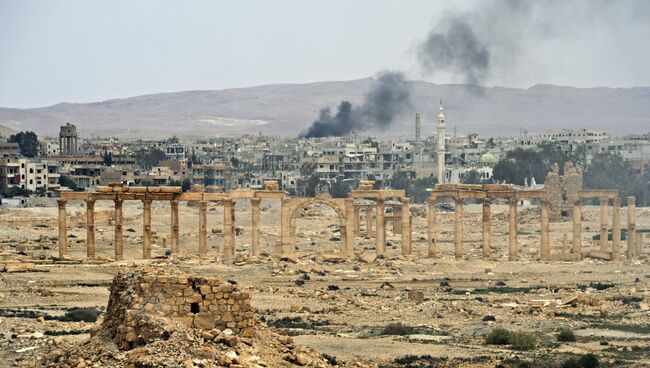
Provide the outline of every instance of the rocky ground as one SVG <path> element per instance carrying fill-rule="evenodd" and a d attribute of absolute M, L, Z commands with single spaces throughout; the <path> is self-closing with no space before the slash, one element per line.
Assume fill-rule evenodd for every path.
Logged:
<path fill-rule="evenodd" d="M 262 324 L 292 337 L 297 345 L 304 345 L 326 355 L 328 364 L 392 367 L 483 367 L 508 366 L 559 366 L 567 359 L 593 353 L 603 366 L 650 366 L 650 263 L 646 253 L 634 261 L 611 262 L 588 258 L 578 262 L 539 262 L 539 209 L 520 205 L 518 237 L 522 252 L 520 261 L 507 262 L 507 206 L 493 206 L 492 261 L 481 261 L 480 205 L 465 205 L 465 260 L 453 260 L 453 212 L 439 214 L 441 258 L 426 259 L 426 220 L 418 210 L 413 218 L 413 256 L 400 256 L 399 235 L 392 235 L 388 226 L 388 257 L 374 257 L 374 239 L 357 236 L 354 260 L 344 260 L 335 254 L 339 247 L 336 216 L 332 210 L 315 206 L 305 211 L 297 221 L 296 256 L 281 259 L 270 255 L 279 239 L 279 205 L 265 200 L 262 211 L 262 258 L 255 260 L 246 258 L 250 236 L 250 211 L 246 203 L 237 204 L 237 264 L 220 265 L 222 211 L 216 206 L 208 211 L 210 255 L 197 258 L 198 209 L 181 205 L 181 262 L 175 266 L 202 275 L 219 275 L 249 292 Z M 100 321 L 108 299 L 111 280 L 118 271 L 138 268 L 146 264 L 168 263 L 169 208 L 161 203 L 153 208 L 154 260 L 141 261 L 141 204 L 125 203 L 125 262 L 113 262 L 112 204 L 98 202 L 96 208 L 98 261 L 82 261 L 85 251 L 84 207 L 71 203 L 68 210 L 69 260 L 57 260 L 57 208 L 0 209 L 0 262 L 7 265 L 0 275 L 0 366 L 32 366 L 56 351 L 72 351 L 87 340 L 96 323 L 80 321 L 73 308 L 97 308 Z M 571 222 L 551 223 L 551 252 L 560 254 L 571 245 L 564 243 L 565 233 L 571 240 Z M 591 244 L 591 237 L 598 232 L 598 206 L 585 206 L 583 224 L 584 246 Z M 486 336 L 497 327 L 509 330 L 511 338 L 502 345 L 486 344 Z M 638 208 L 637 228 L 650 228 L 650 209 Z M 576 341 L 557 341 L 562 329 L 572 330 Z M 78 361 L 77 366 L 103 366 L 97 362 Z M 184 364 L 198 366 L 205 364 L 198 357 Z M 622 221 L 626 225 L 625 208 Z"/>

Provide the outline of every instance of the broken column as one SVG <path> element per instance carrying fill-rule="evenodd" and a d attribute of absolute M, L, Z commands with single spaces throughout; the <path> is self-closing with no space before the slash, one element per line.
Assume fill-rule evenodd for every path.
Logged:
<path fill-rule="evenodd" d="M 385 226 L 385 202 L 383 198 L 377 198 L 376 211 L 376 251 L 378 255 L 386 255 L 385 233 L 386 235 Z"/>
<path fill-rule="evenodd" d="M 94 259 L 96 256 L 95 228 L 94 217 L 94 205 L 95 201 L 92 199 L 85 200 L 86 204 L 86 211 L 87 245 L 87 259 Z"/>
<path fill-rule="evenodd" d="M 600 245 L 601 251 L 606 252 L 608 247 L 608 218 L 607 220 L 608 214 L 608 201 L 609 201 L 607 197 L 604 196 L 599 198 L 600 206 Z"/>
<path fill-rule="evenodd" d="M 509 260 L 514 261 L 518 259 L 517 229 L 517 198 L 513 197 L 509 201 L 509 232 L 508 236 L 509 244 Z"/>
<path fill-rule="evenodd" d="M 114 251 L 115 255 L 115 261 L 122 261 L 123 259 L 123 213 L 122 209 L 123 201 L 122 199 L 114 199 L 115 220 L 115 224 L 114 228 L 115 232 L 115 247 Z"/>
<path fill-rule="evenodd" d="M 621 198 L 617 196 L 613 201 L 613 207 L 612 240 L 613 240 L 612 247 L 612 260 L 620 260 L 622 251 L 621 242 Z"/>
<path fill-rule="evenodd" d="M 549 244 L 550 229 L 549 216 L 550 208 L 548 199 L 542 198 L 540 202 L 541 231 L 541 240 L 540 256 L 542 261 L 546 261 L 550 259 L 550 242 Z"/>
<path fill-rule="evenodd" d="M 64 258 L 67 254 L 67 230 L 66 207 L 66 201 L 62 199 L 57 200 L 58 205 L 59 219 L 59 258 Z"/>
<path fill-rule="evenodd" d="M 223 225 L 224 247 L 224 263 L 228 264 L 232 264 L 234 260 L 235 247 L 234 230 L 234 210 L 233 208 L 234 204 L 232 200 L 224 200 L 224 216 Z"/>
<path fill-rule="evenodd" d="M 483 260 L 490 260 L 491 234 L 491 204 L 489 199 L 483 199 L 482 204 L 482 244 Z"/>
<path fill-rule="evenodd" d="M 573 216 L 573 254 L 577 255 L 580 260 L 582 256 L 582 247 L 581 243 L 582 239 L 581 232 L 581 202 L 579 197 L 574 201 Z"/>
<path fill-rule="evenodd" d="M 437 197 L 432 196 L 427 200 L 428 204 L 428 258 L 437 257 L 436 231 L 437 233 Z"/>
<path fill-rule="evenodd" d="M 260 208 L 261 198 L 251 198 L 251 255 L 254 257 L 258 257 L 260 254 Z"/>
<path fill-rule="evenodd" d="M 402 254 L 411 254 L 411 230 L 410 215 L 409 204 L 410 200 L 407 196 L 401 199 L 402 203 L 401 210 L 401 230 L 402 250 Z"/>
<path fill-rule="evenodd" d="M 171 205 L 171 254 L 173 259 L 177 259 L 179 255 L 179 217 L 178 208 L 179 202 L 177 199 L 173 199 L 170 201 Z"/>
<path fill-rule="evenodd" d="M 150 259 L 152 256 L 152 239 L 151 216 L 151 207 L 152 199 L 142 199 L 143 205 L 143 259 Z"/>
<path fill-rule="evenodd" d="M 456 259 L 458 260 L 462 259 L 463 255 L 463 199 L 459 197 L 455 197 L 455 232 L 454 236 L 455 244 L 454 254 Z"/>
<path fill-rule="evenodd" d="M 627 255 L 628 259 L 632 259 L 636 257 L 638 253 L 635 245 L 636 235 L 636 219 L 635 200 L 636 200 L 634 196 L 627 196 L 628 216 L 628 225 L 627 238 L 628 244 Z"/>
<path fill-rule="evenodd" d="M 203 256 L 207 254 L 207 201 L 199 201 L 199 256 Z"/>

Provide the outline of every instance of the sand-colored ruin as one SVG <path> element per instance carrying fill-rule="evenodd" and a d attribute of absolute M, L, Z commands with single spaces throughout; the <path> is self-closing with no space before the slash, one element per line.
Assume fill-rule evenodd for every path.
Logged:
<path fill-rule="evenodd" d="M 66 202 L 81 199 L 86 202 L 87 258 L 95 258 L 95 239 L 94 206 L 96 201 L 106 200 L 114 202 L 115 218 L 114 228 L 115 236 L 114 256 L 117 261 L 123 260 L 123 220 L 122 205 L 124 201 L 143 201 L 143 259 L 151 258 L 151 201 L 167 201 L 171 204 L 170 223 L 171 257 L 176 258 L 179 253 L 179 229 L 178 208 L 179 202 L 198 203 L 198 243 L 199 257 L 207 254 L 207 233 L 206 210 L 208 202 L 223 206 L 223 263 L 230 264 L 235 260 L 235 199 L 249 199 L 251 206 L 251 242 L 250 257 L 260 256 L 260 205 L 263 200 L 279 200 L 281 204 L 281 240 L 274 249 L 278 255 L 290 255 L 294 250 L 297 216 L 300 209 L 313 204 L 321 204 L 333 209 L 338 217 L 341 243 L 340 252 L 348 257 L 354 253 L 355 236 L 360 235 L 361 214 L 363 210 L 367 235 L 375 238 L 375 251 L 377 255 L 386 255 L 386 227 L 390 222 L 394 234 L 401 234 L 401 253 L 408 256 L 412 251 L 410 200 L 404 190 L 373 190 L 373 181 L 361 181 L 358 189 L 351 191 L 350 198 L 290 198 L 278 188 L 277 181 L 266 181 L 264 190 L 234 190 L 229 192 L 199 191 L 182 192 L 180 187 L 142 187 L 117 184 L 98 187 L 96 192 L 87 193 L 63 192 L 59 201 L 59 257 L 64 258 L 67 254 Z M 597 198 L 600 202 L 600 249 L 590 251 L 589 256 L 610 260 L 620 260 L 623 253 L 621 241 L 621 200 L 617 190 L 573 190 L 582 184 L 582 173 L 571 165 L 567 165 L 566 178 L 559 178 L 556 164 L 548 175 L 551 182 L 549 189 L 535 190 L 517 190 L 512 185 L 496 184 L 473 185 L 465 184 L 439 184 L 434 187 L 427 201 L 428 213 L 428 257 L 437 257 L 437 204 L 440 199 L 451 199 L 454 203 L 455 220 L 454 231 L 454 257 L 459 260 L 463 259 L 463 202 L 469 200 L 482 202 L 482 240 L 483 258 L 489 261 L 492 232 L 491 204 L 498 201 L 506 201 L 509 207 L 508 220 L 508 259 L 513 262 L 519 258 L 519 247 L 517 239 L 517 206 L 525 201 L 538 204 L 540 213 L 540 261 L 556 259 L 570 260 L 582 259 L 582 201 Z M 568 186 L 572 202 L 573 239 L 570 251 L 551 255 L 550 244 L 550 222 L 558 212 L 565 213 L 565 201 L 557 203 L 559 197 L 566 198 Z M 628 238 L 625 257 L 630 260 L 639 254 L 635 231 L 635 197 L 628 197 Z M 614 209 L 610 229 L 607 214 L 610 200 Z M 608 239 L 609 230 L 613 235 L 610 247 Z M 558 186 L 556 182 L 570 182 Z"/>

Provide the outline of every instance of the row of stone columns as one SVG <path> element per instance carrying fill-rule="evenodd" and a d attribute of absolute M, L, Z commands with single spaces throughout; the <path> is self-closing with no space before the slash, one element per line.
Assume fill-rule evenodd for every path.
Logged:
<path fill-rule="evenodd" d="M 114 216 L 115 220 L 114 229 L 114 257 L 116 261 L 124 260 L 123 217 L 123 199 L 114 199 Z M 234 214 L 232 201 L 227 201 L 224 205 L 224 258 L 231 261 L 234 254 Z M 94 213 L 95 199 L 87 199 L 86 202 L 87 258 L 92 259 L 96 258 L 95 218 Z M 149 260 L 152 256 L 151 199 L 143 199 L 143 258 Z M 66 200 L 58 200 L 59 218 L 59 257 L 64 258 L 67 254 L 67 227 Z M 178 200 L 171 200 L 171 252 L 174 259 L 179 256 L 179 227 Z M 199 254 L 204 256 L 207 252 L 207 201 L 199 201 Z M 257 218 L 259 223 L 259 212 Z"/>
<path fill-rule="evenodd" d="M 612 233 L 612 237 L 611 256 L 612 260 L 620 260 L 622 255 L 621 232 L 621 198 L 616 196 L 613 200 Z M 632 196 L 627 197 L 628 219 L 627 246 L 626 255 L 627 259 L 632 259 L 639 255 L 639 250 L 635 240 L 636 238 L 636 213 L 635 204 L 636 198 Z M 574 202 L 573 219 L 573 248 L 572 253 L 581 258 L 582 252 L 582 207 L 581 200 L 579 199 Z M 600 250 L 604 252 L 609 252 L 608 239 L 608 206 L 609 198 L 605 196 L 599 197 L 600 207 L 600 217 L 599 236 Z"/>
<path fill-rule="evenodd" d="M 508 234 L 508 238 L 509 260 L 518 260 L 517 226 L 517 200 L 512 197 L 509 201 Z M 437 198 L 433 196 L 428 199 L 428 257 L 434 257 L 437 255 Z M 492 234 L 491 225 L 491 203 L 489 199 L 482 200 L 482 254 L 485 261 L 490 259 L 491 238 Z M 455 197 L 455 221 L 454 244 L 454 255 L 456 259 L 463 259 L 463 198 Z M 541 216 L 541 250 L 540 254 L 543 261 L 550 258 L 550 252 L 549 235 L 550 231 L 549 216 L 549 205 L 547 200 L 542 199 L 540 208 Z"/>

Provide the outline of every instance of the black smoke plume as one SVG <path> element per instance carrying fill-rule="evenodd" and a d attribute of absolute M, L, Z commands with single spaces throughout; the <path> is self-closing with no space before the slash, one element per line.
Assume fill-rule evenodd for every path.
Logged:
<path fill-rule="evenodd" d="M 455 79 L 471 87 L 484 86 L 487 81 L 506 83 L 510 79 L 517 79 L 517 74 L 526 75 L 534 71 L 534 63 L 541 62 L 530 57 L 530 51 L 539 48 L 540 44 L 557 37 L 564 37 L 568 34 L 575 34 L 594 29 L 600 30 L 615 25 L 647 24 L 650 16 L 650 0 L 638 0 L 615 1 L 607 0 L 554 0 L 534 1 L 512 0 L 475 1 L 469 11 L 447 11 L 442 13 L 425 38 L 417 43 L 414 52 L 423 76 L 450 75 Z M 480 87 L 471 89 L 481 91 Z"/>
<path fill-rule="evenodd" d="M 463 75 L 465 83 L 471 85 L 481 85 L 489 69 L 490 63 L 490 52 L 485 44 L 478 39 L 470 24 L 464 18 L 453 18 L 446 24 L 431 30 L 427 38 L 419 47 L 417 51 L 418 58 L 425 73 L 432 74 L 439 70 L 452 72 L 457 75 Z"/>
<path fill-rule="evenodd" d="M 309 129 L 300 136 L 306 138 L 350 135 L 354 131 L 362 131 L 372 128 L 388 128 L 398 116 L 411 106 L 410 96 L 411 89 L 403 74 L 399 72 L 386 71 L 379 74 L 368 93 L 364 96 L 364 100 L 360 105 L 355 107 L 348 101 L 342 101 L 339 105 L 336 113 L 333 117 L 330 108 L 321 109 L 318 120 L 314 121 Z"/>

